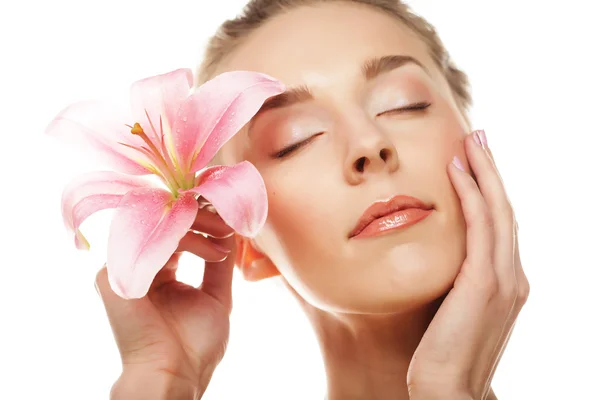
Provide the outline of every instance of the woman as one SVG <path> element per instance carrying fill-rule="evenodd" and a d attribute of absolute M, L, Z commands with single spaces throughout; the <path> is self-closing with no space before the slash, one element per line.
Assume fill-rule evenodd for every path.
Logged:
<path fill-rule="evenodd" d="M 232 272 L 235 263 L 249 281 L 280 275 L 303 307 L 317 333 L 327 373 L 327 399 L 494 399 L 490 383 L 519 311 L 528 297 L 529 285 L 520 264 L 514 216 L 482 130 L 471 134 L 467 114 L 470 99 L 465 75 L 454 67 L 432 27 L 395 0 L 252 0 L 241 17 L 225 23 L 211 42 L 200 70 L 200 82 L 232 69 L 264 72 L 284 82 L 289 91 L 268 100 L 251 122 L 220 150 L 219 163 L 232 164 L 247 158 L 261 171 L 269 193 L 269 214 L 266 225 L 255 239 L 237 238 L 202 199 L 194 230 L 210 235 L 206 238 L 191 231 L 181 241 L 177 252 L 157 276 L 147 296 L 138 300 L 123 300 L 111 292 L 104 267 L 96 278 L 123 361 L 123 372 L 111 391 L 115 399 L 200 399 L 228 344 Z M 188 251 L 207 260 L 202 287 L 194 288 L 174 280 L 179 252 Z"/>

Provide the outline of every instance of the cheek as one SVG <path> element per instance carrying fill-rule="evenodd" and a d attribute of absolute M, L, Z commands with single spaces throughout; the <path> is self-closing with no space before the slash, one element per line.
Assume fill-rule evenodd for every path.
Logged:
<path fill-rule="evenodd" d="M 462 117 L 454 108 L 450 103 L 443 103 L 439 105 L 439 109 L 435 117 L 431 121 L 431 131 L 435 133 L 435 138 L 440 156 L 439 160 L 447 163 L 451 162 L 453 156 L 456 155 L 460 157 L 464 157 L 464 146 L 463 142 L 468 132 Z"/>
<path fill-rule="evenodd" d="M 315 257 L 320 258 L 328 252 L 328 243 L 335 243 L 339 242 L 339 237 L 343 223 L 340 219 L 340 213 L 332 214 L 332 198 L 321 194 L 332 192 L 330 183 L 332 178 L 315 165 L 290 168 L 285 167 L 277 168 L 276 172 L 262 173 L 267 188 L 269 205 L 269 214 L 262 234 L 264 251 L 278 267 L 285 269 L 293 265 L 294 269 L 304 269 L 315 263 Z M 259 237 L 258 243 L 262 244 Z"/>
<path fill-rule="evenodd" d="M 401 164 L 406 164 L 406 174 L 419 192 L 427 195 L 437 203 L 444 203 L 455 194 L 447 172 L 447 166 L 452 160 L 453 156 L 457 155 L 462 160 L 466 160 L 463 144 L 465 133 L 460 117 L 455 114 L 449 105 L 445 104 L 436 105 L 435 112 L 423 119 L 416 122 L 407 135 L 399 136 L 396 146 Z"/>
<path fill-rule="evenodd" d="M 450 105 L 446 105 L 439 117 L 433 121 L 434 125 L 433 131 L 437 132 L 436 143 L 438 143 L 434 151 L 437 161 L 432 161 L 438 173 L 428 172 L 435 180 L 432 184 L 432 188 L 434 188 L 440 214 L 441 229 L 452 238 L 445 245 L 445 252 L 452 261 L 452 265 L 460 265 L 460 261 L 464 259 L 466 243 L 466 227 L 460 200 L 447 173 L 447 166 L 455 155 L 462 159 L 464 165 L 468 165 L 466 161 L 466 155 L 464 149 L 464 141 L 467 133 L 462 118 Z"/>
<path fill-rule="evenodd" d="M 420 151 L 415 151 L 410 161 L 418 173 L 418 179 L 415 184 L 422 185 L 423 189 L 435 203 L 436 208 L 439 213 L 439 232 L 444 234 L 436 245 L 443 247 L 447 251 L 456 256 L 454 262 L 462 256 L 465 245 L 465 235 L 466 229 L 460 200 L 452 184 L 447 172 L 447 166 L 456 154 L 467 166 L 464 145 L 466 133 L 461 116 L 455 112 L 449 104 L 441 104 L 435 114 L 428 119 L 422 132 L 422 141 L 420 145 Z M 449 242 L 448 238 L 453 238 Z"/>
<path fill-rule="evenodd" d="M 428 164 L 430 170 L 424 170 L 423 173 L 434 180 L 431 184 L 432 189 L 436 191 L 435 195 L 444 211 L 451 215 L 454 222 L 462 220 L 462 213 L 459 199 L 447 173 L 447 166 L 451 161 L 454 156 L 458 156 L 467 166 L 464 148 L 464 140 L 466 136 L 465 128 L 462 123 L 462 119 L 449 105 L 445 105 L 440 111 L 439 116 L 432 120 L 431 132 L 435 132 L 433 140 L 436 146 L 431 146 L 431 158 Z"/>
<path fill-rule="evenodd" d="M 420 167 L 416 169 L 421 175 L 421 179 L 429 183 L 430 187 L 435 193 L 437 198 L 441 200 L 455 195 L 451 182 L 447 173 L 447 166 L 454 156 L 458 156 L 467 165 L 464 147 L 464 140 L 467 134 L 461 115 L 455 112 L 450 104 L 441 102 L 436 111 L 427 121 L 423 134 L 422 150 L 420 154 L 420 160 L 414 160 Z"/>

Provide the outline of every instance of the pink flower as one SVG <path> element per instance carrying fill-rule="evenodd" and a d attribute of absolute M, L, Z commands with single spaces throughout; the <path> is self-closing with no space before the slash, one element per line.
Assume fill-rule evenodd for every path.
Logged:
<path fill-rule="evenodd" d="M 204 169 L 219 149 L 253 117 L 267 98 L 283 92 L 283 84 L 263 74 L 241 71 L 229 72 L 218 76 L 191 93 L 192 73 L 187 68 L 135 82 L 131 88 L 131 117 L 125 117 L 105 105 L 94 102 L 76 103 L 63 110 L 49 125 L 46 133 L 86 147 L 119 172 L 106 171 L 89 173 L 76 179 L 65 188 L 62 199 L 62 214 L 66 226 L 74 234 L 76 248 L 89 250 L 89 244 L 78 228 L 88 216 L 101 209 L 116 208 L 110 228 L 107 253 L 107 269 L 112 289 L 122 298 L 140 298 L 146 294 L 155 276 L 177 248 L 180 240 L 189 231 L 198 211 L 197 196 L 201 195 L 211 202 L 225 222 L 241 235 L 251 237 L 263 226 L 267 213 L 267 198 L 263 179 L 252 164 L 244 161 L 232 167 L 218 166 Z M 155 186 L 139 175 L 157 175 L 168 190 Z"/>

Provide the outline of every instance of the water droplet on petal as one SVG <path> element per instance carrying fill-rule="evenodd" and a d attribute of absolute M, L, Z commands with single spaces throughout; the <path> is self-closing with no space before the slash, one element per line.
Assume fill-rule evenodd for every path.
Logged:
<path fill-rule="evenodd" d="M 187 116 L 185 116 L 182 118 L 184 122 L 187 122 Z"/>

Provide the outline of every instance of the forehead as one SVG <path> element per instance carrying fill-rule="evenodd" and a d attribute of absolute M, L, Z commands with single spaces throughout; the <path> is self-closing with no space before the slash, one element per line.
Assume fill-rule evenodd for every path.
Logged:
<path fill-rule="evenodd" d="M 246 70 L 262 72 L 277 78 L 289 86 L 305 84 L 312 88 L 329 86 L 348 81 L 360 74 L 362 65 L 365 60 L 387 55 L 410 55 L 432 68 L 424 43 L 403 25 L 401 21 L 372 7 L 358 4 L 340 2 L 336 3 L 299 7 L 274 18 L 244 39 L 243 43 L 222 62 L 217 73 L 233 70 Z"/>

